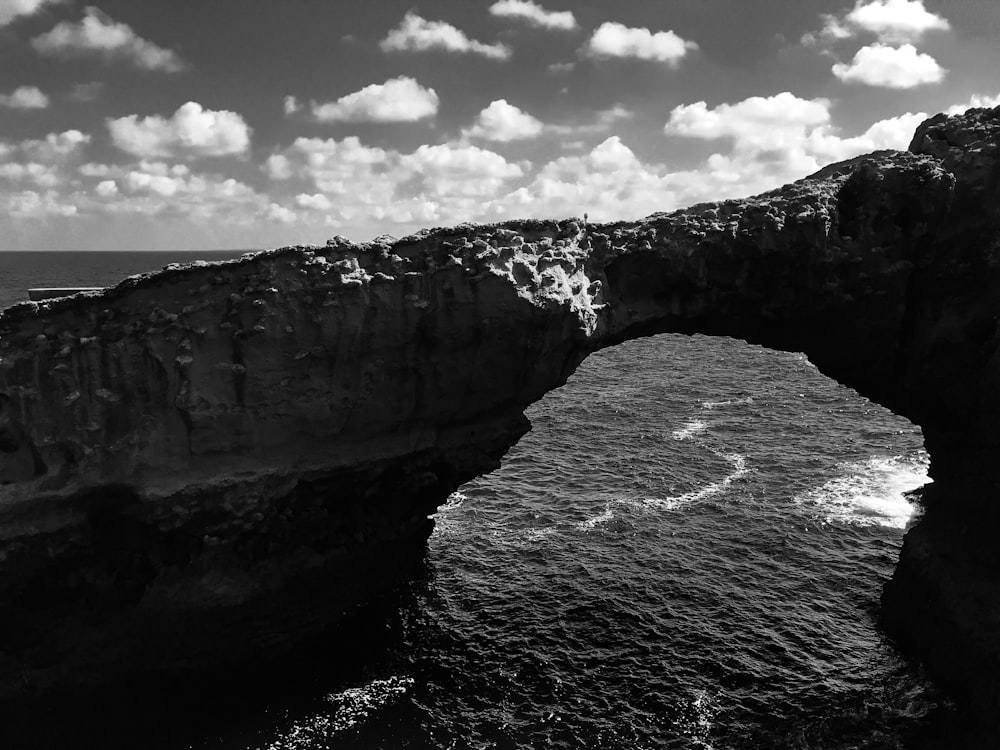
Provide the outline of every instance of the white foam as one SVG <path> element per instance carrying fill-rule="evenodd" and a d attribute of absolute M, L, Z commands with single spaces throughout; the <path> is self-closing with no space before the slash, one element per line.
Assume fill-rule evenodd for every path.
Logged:
<path fill-rule="evenodd" d="M 578 523 L 577 527 L 583 530 L 591 530 L 600 525 L 610 522 L 614 517 L 614 512 L 611 501 L 609 502 L 602 513 L 596 516 L 587 519 Z"/>
<path fill-rule="evenodd" d="M 745 456 L 738 454 L 729 454 L 717 453 L 729 462 L 734 470 L 721 480 L 681 495 L 664 498 L 648 498 L 635 501 L 651 509 L 671 511 L 717 494 L 728 488 L 731 484 L 749 473 Z"/>
<path fill-rule="evenodd" d="M 645 511 L 674 511 L 725 491 L 732 483 L 747 475 L 750 471 L 747 465 L 746 457 L 740 454 L 732 454 L 716 453 L 731 463 L 732 471 L 721 480 L 681 495 L 664 498 L 646 498 L 616 499 L 608 502 L 603 512 L 577 524 L 577 528 L 586 531 L 592 530 L 613 520 L 615 516 L 615 508 L 625 506 Z"/>
<path fill-rule="evenodd" d="M 694 419 L 685 423 L 683 427 L 672 432 L 672 437 L 677 440 L 685 440 L 690 438 L 694 435 L 704 431 L 708 426 L 703 420 Z"/>
<path fill-rule="evenodd" d="M 722 407 L 751 404 L 753 401 L 753 396 L 747 396 L 739 399 L 716 401 L 703 401 L 701 405 L 703 409 L 711 410 Z"/>
<path fill-rule="evenodd" d="M 325 701 L 333 707 L 331 712 L 321 712 L 295 723 L 278 738 L 266 746 L 266 750 L 304 750 L 327 745 L 328 741 L 344 730 L 350 729 L 364 722 L 375 712 L 405 693 L 414 683 L 413 678 L 393 676 L 386 679 L 377 679 L 365 685 L 326 696 Z"/>
<path fill-rule="evenodd" d="M 435 521 L 435 526 L 434 533 L 444 535 L 453 532 L 459 523 L 454 516 L 457 509 L 461 507 L 468 498 L 464 493 L 457 491 L 448 496 L 445 503 L 438 507 L 437 511 L 428 517 Z"/>
<path fill-rule="evenodd" d="M 874 457 L 862 462 L 844 464 L 842 475 L 825 483 L 820 487 L 795 498 L 795 502 L 819 514 L 826 523 L 846 523 L 859 526 L 879 525 L 890 528 L 904 529 L 917 509 L 904 495 L 929 482 L 927 471 L 928 466 L 925 459 L 909 459 L 897 457 Z"/>

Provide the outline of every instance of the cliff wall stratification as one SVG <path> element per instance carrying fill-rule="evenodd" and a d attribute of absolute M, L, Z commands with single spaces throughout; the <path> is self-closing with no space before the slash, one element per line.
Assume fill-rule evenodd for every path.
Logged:
<path fill-rule="evenodd" d="M 171 267 L 95 294 L 13 307 L 0 314 L 0 596 L 5 636 L 0 651 L 0 676 L 0 695 L 107 678 L 124 669 L 178 669 L 273 648 L 321 628 L 399 580 L 415 565 L 431 527 L 427 517 L 460 483 L 495 468 L 506 450 L 529 428 L 523 409 L 565 380 L 591 351 L 639 336 L 669 331 L 733 336 L 766 346 L 805 352 L 821 371 L 923 426 L 935 481 L 923 522 L 909 532 L 899 568 L 886 593 L 886 622 L 939 676 L 981 705 L 999 705 L 998 563 L 990 540 L 1000 518 L 994 508 L 1000 409 L 997 321 L 1000 311 L 1000 108 L 927 121 L 908 152 L 881 152 L 826 168 L 809 178 L 751 199 L 707 204 L 634 222 L 524 221 L 429 230 L 404 239 L 279 249 L 224 263 Z"/>

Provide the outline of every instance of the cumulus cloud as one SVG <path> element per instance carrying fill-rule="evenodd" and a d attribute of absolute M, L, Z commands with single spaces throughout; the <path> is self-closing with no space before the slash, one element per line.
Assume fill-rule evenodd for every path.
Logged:
<path fill-rule="evenodd" d="M 684 40 L 671 30 L 654 33 L 647 28 L 631 28 L 615 22 L 606 22 L 596 29 L 581 51 L 587 57 L 604 57 L 635 58 L 669 64 L 675 66 L 690 51 L 698 49 L 696 42 Z"/>
<path fill-rule="evenodd" d="M 947 30 L 951 27 L 946 19 L 927 10 L 922 0 L 857 0 L 854 9 L 841 15 L 822 14 L 823 28 L 819 33 L 808 33 L 801 38 L 804 44 L 832 43 L 864 34 L 874 34 L 879 41 L 894 44 L 919 41 L 928 31 Z"/>
<path fill-rule="evenodd" d="M 321 121 L 371 122 L 413 122 L 436 115 L 440 100 L 434 89 L 422 87 L 414 78 L 401 76 L 388 80 L 382 84 L 372 84 L 332 102 L 320 104 L 312 103 L 311 107 L 314 117 Z"/>
<path fill-rule="evenodd" d="M 946 113 L 950 115 L 961 114 L 971 108 L 992 108 L 1000 106 L 1000 91 L 994 96 L 976 94 L 970 97 L 967 102 L 954 105 L 947 109 Z"/>
<path fill-rule="evenodd" d="M 553 11 L 547 10 L 531 0 L 499 0 L 489 7 L 490 14 L 500 17 L 514 18 L 525 21 L 534 26 L 541 28 L 559 30 L 573 30 L 579 27 L 572 11 Z"/>
<path fill-rule="evenodd" d="M 91 136 L 75 129 L 71 129 L 60 133 L 50 133 L 43 139 L 34 139 L 23 141 L 20 145 L 20 150 L 32 158 L 43 161 L 58 161 L 71 155 L 91 142 Z"/>
<path fill-rule="evenodd" d="M 178 155 L 199 156 L 221 156 L 245 153 L 250 145 L 251 130 L 240 114 L 226 110 L 216 110 L 204 109 L 198 102 L 186 102 L 169 118 L 154 115 L 141 118 L 135 114 L 106 121 L 113 142 L 119 148 L 140 157 L 162 157 Z"/>
<path fill-rule="evenodd" d="M 115 181 L 113 180 L 105 180 L 98 183 L 94 188 L 97 195 L 103 198 L 111 198 L 119 194 L 119 190 Z"/>
<path fill-rule="evenodd" d="M 286 116 L 292 115 L 298 112 L 302 109 L 302 105 L 295 96 L 289 95 L 284 98 L 283 109 Z"/>
<path fill-rule="evenodd" d="M 918 41 L 926 32 L 934 30 L 949 30 L 950 23 L 943 17 L 926 10 L 923 0 L 872 0 L 868 2 L 857 2 L 853 10 L 848 13 L 845 19 L 847 25 L 877 35 L 880 40 L 890 42 Z"/>
<path fill-rule="evenodd" d="M 797 139 L 805 129 L 828 122 L 830 102 L 825 99 L 802 99 L 788 92 L 768 97 L 752 97 L 733 104 L 724 103 L 710 109 L 704 101 L 674 107 L 665 128 L 665 133 L 703 139 L 731 138 L 746 143 L 752 142 L 763 147 L 769 144 L 780 145 L 790 138 Z"/>
<path fill-rule="evenodd" d="M 904 44 L 897 48 L 879 43 L 860 48 L 850 64 L 837 63 L 831 68 L 834 75 L 842 81 L 860 83 L 872 86 L 901 89 L 906 89 L 929 83 L 938 83 L 944 79 L 946 72 L 932 56 L 918 52 L 912 44 Z"/>
<path fill-rule="evenodd" d="M 392 29 L 380 43 L 382 51 L 418 51 L 439 50 L 456 53 L 470 53 L 497 60 L 507 60 L 512 54 L 510 47 L 500 43 L 488 44 L 470 39 L 464 32 L 452 25 L 442 21 L 429 21 L 411 11 L 406 13 L 398 28 Z"/>
<path fill-rule="evenodd" d="M 42 192 L 28 190 L 0 197 L 0 209 L 9 216 L 20 218 L 44 218 L 52 216 L 70 217 L 78 212 L 77 206 L 64 200 L 57 191 L 53 190 Z"/>
<path fill-rule="evenodd" d="M 16 88 L 11 94 L 0 94 L 0 107 L 25 110 L 38 109 L 44 109 L 48 107 L 50 102 L 49 97 L 38 88 L 34 86 L 23 86 Z"/>
<path fill-rule="evenodd" d="M 6 26 L 21 16 L 29 16 L 38 12 L 46 6 L 54 5 L 66 2 L 66 0 L 0 0 L 0 27 Z"/>
<path fill-rule="evenodd" d="M 296 204 L 303 208 L 321 211 L 328 211 L 332 206 L 331 202 L 323 193 L 309 194 L 303 193 L 296 196 Z"/>
<path fill-rule="evenodd" d="M 186 66 L 177 54 L 137 35 L 131 27 L 123 23 L 116 22 L 96 7 L 86 7 L 82 21 L 76 22 L 63 21 L 49 31 L 33 39 L 32 46 L 41 54 L 65 59 L 94 55 L 127 61 L 141 69 L 169 72 L 181 72 Z"/>
<path fill-rule="evenodd" d="M 517 107 L 508 103 L 505 99 L 495 100 L 481 111 L 473 127 L 463 131 L 464 136 L 499 142 L 506 142 L 534 138 L 541 134 L 545 127 L 541 121 Z"/>

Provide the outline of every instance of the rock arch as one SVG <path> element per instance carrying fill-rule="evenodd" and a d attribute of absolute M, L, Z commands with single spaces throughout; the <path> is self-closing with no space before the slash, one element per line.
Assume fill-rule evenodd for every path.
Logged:
<path fill-rule="evenodd" d="M 0 314 L 0 392 L 4 393 L 5 455 L 30 455 L 44 471 L 11 470 L 0 490 L 0 603 L 9 631 L 0 650 L 0 676 L 0 696 L 109 678 L 128 668 L 175 668 L 236 657 L 309 634 L 408 571 L 431 529 L 427 515 L 464 481 L 493 468 L 528 427 L 522 410 L 565 380 L 590 352 L 632 338 L 661 332 L 723 334 L 773 348 L 805 352 L 822 372 L 923 426 L 934 481 L 925 518 L 907 537 L 899 567 L 885 594 L 885 621 L 937 676 L 982 709 L 1000 707 L 1000 558 L 994 550 L 1000 405 L 1000 108 L 929 120 L 919 128 L 909 152 L 881 152 L 826 168 L 809 178 L 751 199 L 702 205 L 636 222 L 523 221 L 487 226 L 466 225 L 357 245 L 336 237 L 324 247 L 285 248 L 218 264 L 195 264 L 125 281 L 103 292 L 11 308 Z M 188 639 L 169 628 L 183 620 Z"/>

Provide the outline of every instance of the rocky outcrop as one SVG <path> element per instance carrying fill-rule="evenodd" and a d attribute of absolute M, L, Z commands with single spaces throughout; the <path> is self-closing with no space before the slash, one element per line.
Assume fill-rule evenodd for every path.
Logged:
<path fill-rule="evenodd" d="M 503 454 L 528 428 L 524 407 L 563 383 L 590 351 L 660 331 L 729 335 L 774 348 L 804 351 L 822 371 L 923 426 L 938 500 L 907 539 L 901 564 L 886 596 L 887 620 L 945 681 L 971 685 L 975 699 L 996 700 L 999 632 L 982 614 L 1000 617 L 996 560 L 988 554 L 1000 406 L 997 316 L 1000 311 L 1000 108 L 923 124 L 909 153 L 883 152 L 826 168 L 812 177 L 752 199 L 702 205 L 629 223 L 521 221 L 489 226 L 466 225 L 358 245 L 336 238 L 323 247 L 284 248 L 218 264 L 196 264 L 131 279 L 100 293 L 11 308 L 0 314 L 0 583 L 4 634 L 0 654 L 0 695 L 110 677 L 126 668 L 171 670 L 275 648 L 321 628 L 384 589 L 415 565 L 431 527 L 427 517 L 460 483 L 496 467 Z M 935 653 L 941 638 L 966 645 Z"/>

